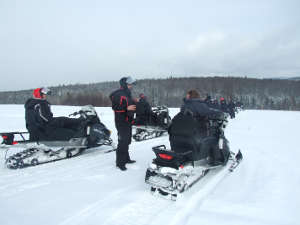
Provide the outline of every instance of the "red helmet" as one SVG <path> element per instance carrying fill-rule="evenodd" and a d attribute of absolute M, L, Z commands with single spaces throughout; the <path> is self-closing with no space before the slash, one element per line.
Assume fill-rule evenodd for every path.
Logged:
<path fill-rule="evenodd" d="M 51 91 L 47 88 L 36 88 L 35 90 L 34 88 L 33 95 L 34 97 L 40 99 L 42 98 L 42 95 L 50 95 L 51 93 Z"/>

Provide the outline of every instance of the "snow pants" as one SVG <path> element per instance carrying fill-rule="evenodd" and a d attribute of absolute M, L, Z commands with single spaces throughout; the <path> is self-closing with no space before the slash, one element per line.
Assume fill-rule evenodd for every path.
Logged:
<path fill-rule="evenodd" d="M 116 165 L 119 166 L 125 166 L 126 163 L 130 160 L 129 151 L 129 146 L 131 142 L 132 134 L 132 126 L 130 125 L 120 125 L 116 124 L 116 126 L 118 133 L 118 144 L 116 152 Z"/>

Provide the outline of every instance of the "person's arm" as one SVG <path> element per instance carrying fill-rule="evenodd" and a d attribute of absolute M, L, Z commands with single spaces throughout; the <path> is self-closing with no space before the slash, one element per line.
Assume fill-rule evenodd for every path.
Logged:
<path fill-rule="evenodd" d="M 47 123 L 50 121 L 49 114 L 49 110 L 46 108 L 48 107 L 45 103 L 41 102 L 40 104 L 36 104 L 34 107 L 35 110 L 41 120 Z"/>
<path fill-rule="evenodd" d="M 212 116 L 212 115 L 216 116 L 220 116 L 224 113 L 222 111 L 208 107 L 206 104 L 202 103 L 198 104 L 196 108 L 197 110 L 197 114 L 199 114 L 201 116 Z"/>
<path fill-rule="evenodd" d="M 113 105 L 112 107 L 115 112 L 120 113 L 124 113 L 128 111 L 134 111 L 136 110 L 136 106 L 134 105 L 128 105 L 128 98 L 126 96 L 122 95 L 117 95 L 113 97 Z"/>

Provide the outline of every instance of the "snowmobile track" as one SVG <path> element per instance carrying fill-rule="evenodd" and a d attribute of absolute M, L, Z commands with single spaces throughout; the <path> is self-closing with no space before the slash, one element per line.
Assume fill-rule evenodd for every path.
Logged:
<path fill-rule="evenodd" d="M 229 162 L 225 167 L 215 170 L 210 171 L 207 175 L 200 179 L 200 181 L 195 184 L 193 188 L 183 194 L 186 195 L 176 201 L 181 204 L 184 200 L 184 207 L 182 207 L 182 210 L 178 210 L 176 214 L 174 214 L 175 216 L 172 221 L 170 221 L 169 225 L 182 225 L 187 223 L 192 211 L 193 211 L 200 206 L 206 201 L 207 196 L 215 190 L 220 182 L 226 178 L 230 172 L 229 170 L 230 164 Z M 197 187 L 199 187 L 199 188 L 196 192 Z"/>

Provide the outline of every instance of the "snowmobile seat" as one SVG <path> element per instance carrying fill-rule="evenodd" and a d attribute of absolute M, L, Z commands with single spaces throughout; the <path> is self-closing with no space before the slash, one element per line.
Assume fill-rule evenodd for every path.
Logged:
<path fill-rule="evenodd" d="M 178 153 L 183 153 L 189 151 L 193 151 L 193 157 L 194 161 L 200 160 L 208 156 L 209 150 L 206 146 L 207 146 L 207 137 L 204 137 L 199 130 L 198 121 L 190 115 L 182 114 L 184 113 L 179 113 L 173 118 L 172 123 L 169 129 L 169 137 L 171 148 L 174 151 Z"/>

